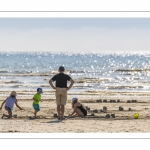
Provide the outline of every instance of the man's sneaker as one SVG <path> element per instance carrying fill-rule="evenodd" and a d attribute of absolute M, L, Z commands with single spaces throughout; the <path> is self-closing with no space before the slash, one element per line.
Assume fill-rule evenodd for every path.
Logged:
<path fill-rule="evenodd" d="M 58 117 L 58 121 L 62 121 L 60 117 Z"/>
<path fill-rule="evenodd" d="M 60 118 L 63 120 L 67 120 L 68 119 L 64 117 Z"/>

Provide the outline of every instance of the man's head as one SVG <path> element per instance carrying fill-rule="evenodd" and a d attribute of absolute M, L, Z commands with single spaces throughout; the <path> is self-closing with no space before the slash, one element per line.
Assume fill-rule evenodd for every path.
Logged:
<path fill-rule="evenodd" d="M 65 70 L 66 69 L 62 66 L 60 66 L 58 71 L 60 72 L 64 72 Z"/>

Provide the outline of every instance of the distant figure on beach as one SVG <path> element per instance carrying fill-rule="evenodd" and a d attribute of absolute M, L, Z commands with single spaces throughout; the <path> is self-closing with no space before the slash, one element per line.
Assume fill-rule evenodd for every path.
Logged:
<path fill-rule="evenodd" d="M 73 98 L 72 101 L 72 106 L 73 110 L 72 114 L 69 114 L 70 117 L 74 115 L 74 116 L 78 116 L 83 117 L 87 116 L 87 111 L 84 105 L 80 102 L 79 102 L 78 98 Z"/>
<path fill-rule="evenodd" d="M 42 103 L 41 96 L 42 92 L 43 94 L 42 88 L 37 88 L 37 93 L 34 95 L 33 100 L 33 107 L 35 111 L 34 110 L 34 115 L 35 119 L 37 116 L 37 112 L 40 111 L 39 101 L 41 101 Z"/>
<path fill-rule="evenodd" d="M 65 107 L 67 99 L 67 91 L 71 88 L 74 83 L 74 82 L 70 76 L 64 73 L 65 69 L 63 66 L 60 66 L 58 72 L 59 70 L 59 73 L 50 79 L 49 83 L 52 88 L 55 89 L 56 89 L 55 95 L 56 97 L 57 108 L 58 116 L 58 120 L 62 120 L 67 118 L 64 118 Z M 71 82 L 68 88 L 67 85 L 67 81 L 70 81 Z M 52 82 L 54 82 L 55 80 L 56 82 L 55 87 Z"/>
<path fill-rule="evenodd" d="M 5 116 L 6 117 L 10 119 L 13 119 L 12 114 L 12 110 L 14 106 L 14 103 L 20 110 L 24 110 L 24 109 L 20 107 L 17 103 L 17 98 L 16 100 L 17 93 L 14 91 L 12 91 L 9 97 L 6 98 L 6 99 L 2 104 L 0 108 L 1 111 L 3 106 L 5 103 L 5 109 L 8 113 L 8 115 L 4 114 L 2 116 L 2 120 Z"/>

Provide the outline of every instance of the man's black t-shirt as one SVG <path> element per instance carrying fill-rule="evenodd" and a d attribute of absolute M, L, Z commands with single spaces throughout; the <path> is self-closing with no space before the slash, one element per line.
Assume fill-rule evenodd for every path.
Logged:
<path fill-rule="evenodd" d="M 65 88 L 67 88 L 67 81 L 68 81 L 72 78 L 68 75 L 63 73 L 60 73 L 56 75 L 51 79 L 54 81 L 56 81 L 56 87 Z"/>

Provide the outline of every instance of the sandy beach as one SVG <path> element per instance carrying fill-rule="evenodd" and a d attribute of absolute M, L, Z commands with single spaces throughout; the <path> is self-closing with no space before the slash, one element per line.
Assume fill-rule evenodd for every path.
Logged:
<path fill-rule="evenodd" d="M 13 114 L 17 114 L 17 118 L 11 119 L 0 119 L 0 132 L 10 132 L 33 133 L 92 133 L 90 132 L 98 133 L 122 133 L 126 132 L 135 133 L 139 133 L 150 132 L 149 123 L 150 125 L 150 118 L 146 117 L 149 115 L 150 117 L 150 98 L 147 93 L 143 93 L 141 97 L 141 93 L 136 93 L 136 94 L 132 92 L 128 93 L 124 96 L 123 94 L 119 94 L 115 92 L 111 95 L 105 92 L 106 95 L 102 94 L 96 95 L 96 93 L 92 95 L 79 94 L 79 98 L 82 103 L 89 108 L 88 114 L 86 118 L 76 117 L 72 117 L 67 119 L 60 122 L 53 115 L 57 113 L 56 110 L 56 104 L 55 100 L 54 93 L 48 93 L 42 96 L 43 102 L 40 103 L 41 110 L 38 114 L 38 119 L 33 119 L 32 96 L 32 95 L 18 95 L 18 104 L 23 107 L 26 111 L 21 111 L 15 106 L 13 110 Z M 72 112 L 71 103 L 71 99 L 73 96 L 71 92 L 68 94 L 68 98 L 66 106 L 65 116 Z M 139 113 L 139 119 L 134 119 L 134 113 Z M 6 96 L 1 96 L 0 103 L 4 100 Z M 0 116 L 2 116 L 2 113 L 6 112 L 3 107 L 2 111 L 0 111 Z M 121 111 L 119 110 L 119 106 L 124 109 Z M 106 107 L 107 111 L 104 110 L 104 107 Z"/>

